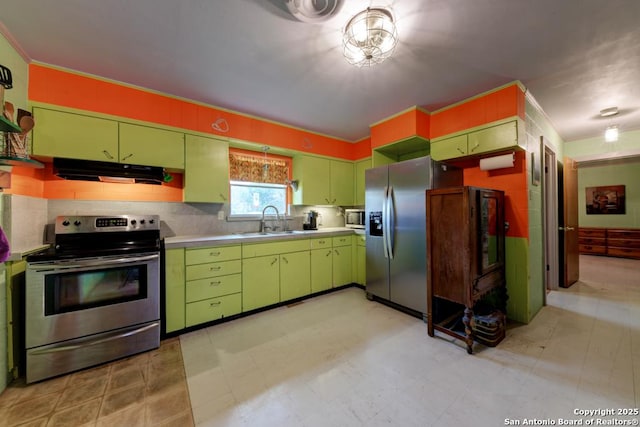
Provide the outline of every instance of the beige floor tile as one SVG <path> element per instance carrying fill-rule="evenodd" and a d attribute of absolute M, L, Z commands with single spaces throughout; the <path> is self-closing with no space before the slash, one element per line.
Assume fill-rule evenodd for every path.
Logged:
<path fill-rule="evenodd" d="M 5 420 L 9 426 L 18 425 L 22 423 L 47 416 L 52 413 L 57 403 L 57 399 L 51 399 L 49 395 L 44 395 L 22 402 L 18 403 L 13 406 L 7 411 Z"/>
<path fill-rule="evenodd" d="M 112 391 L 105 395 L 100 412 L 100 417 L 105 417 L 132 406 L 138 406 L 145 402 L 145 384 L 141 383 L 128 388 Z"/>
<path fill-rule="evenodd" d="M 141 403 L 133 404 L 119 411 L 106 416 L 101 416 L 97 421 L 97 427 L 141 426 L 145 426 L 145 406 L 143 402 Z"/>
<path fill-rule="evenodd" d="M 66 408 L 79 405 L 79 404 L 97 397 L 101 397 L 104 393 L 109 378 L 105 376 L 101 376 L 94 379 L 89 379 L 88 377 L 84 377 L 81 381 L 73 382 L 66 388 L 60 397 L 56 406 L 57 411 Z"/>
<path fill-rule="evenodd" d="M 66 427 L 83 426 L 89 423 L 94 423 L 97 419 L 101 404 L 101 398 L 96 398 L 80 405 L 57 411 L 51 416 L 47 426 L 50 427 Z"/>
<path fill-rule="evenodd" d="M 149 425 L 157 425 L 164 421 L 177 416 L 188 410 L 190 406 L 189 396 L 186 385 L 178 388 L 173 388 L 170 392 L 162 394 L 160 396 L 147 399 L 145 404 L 146 408 L 146 420 Z"/>

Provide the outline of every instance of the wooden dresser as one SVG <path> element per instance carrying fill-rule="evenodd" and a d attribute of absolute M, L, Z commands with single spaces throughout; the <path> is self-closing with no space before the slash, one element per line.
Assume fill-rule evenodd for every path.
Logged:
<path fill-rule="evenodd" d="M 581 227 L 579 230 L 579 251 L 583 254 L 600 255 L 640 259 L 640 229 L 616 228 L 593 228 Z"/>

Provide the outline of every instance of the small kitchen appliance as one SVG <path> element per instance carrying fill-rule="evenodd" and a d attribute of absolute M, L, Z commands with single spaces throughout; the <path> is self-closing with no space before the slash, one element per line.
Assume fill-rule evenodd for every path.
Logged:
<path fill-rule="evenodd" d="M 303 229 L 306 230 L 317 230 L 318 220 L 318 212 L 312 210 L 307 213 L 307 215 L 303 224 Z"/>
<path fill-rule="evenodd" d="M 365 209 L 345 209 L 345 227 L 357 229 L 365 229 Z"/>
<path fill-rule="evenodd" d="M 25 303 L 26 379 L 28 383 L 63 374 L 159 347 L 160 337 L 160 223 L 158 215 L 119 215 L 115 216 L 60 216 L 56 218 L 54 244 L 49 250 L 27 257 Z"/>

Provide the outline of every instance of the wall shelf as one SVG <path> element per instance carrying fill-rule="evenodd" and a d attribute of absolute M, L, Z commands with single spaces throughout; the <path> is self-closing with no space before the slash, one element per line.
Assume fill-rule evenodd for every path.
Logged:
<path fill-rule="evenodd" d="M 5 117 L 2 115 L 0 115 L 0 131 L 9 132 L 14 132 L 21 133 L 22 129 L 16 124 L 10 121 Z"/>
<path fill-rule="evenodd" d="M 0 166 L 18 166 L 32 168 L 36 169 L 40 169 L 44 168 L 44 164 L 38 161 L 29 158 L 0 156 Z"/>

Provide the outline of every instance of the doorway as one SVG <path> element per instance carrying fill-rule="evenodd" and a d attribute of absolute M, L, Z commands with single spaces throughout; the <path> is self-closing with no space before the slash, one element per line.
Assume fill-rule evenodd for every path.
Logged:
<path fill-rule="evenodd" d="M 545 241 L 544 248 L 544 279 L 545 283 L 543 301 L 546 305 L 546 292 L 552 290 L 557 290 L 559 287 L 559 259 L 558 224 L 558 169 L 557 165 L 556 154 L 549 142 L 546 138 L 542 137 L 542 147 L 544 155 L 543 160 L 543 168 L 544 172 L 543 181 L 543 192 L 542 196 L 543 204 L 543 233 Z"/>

